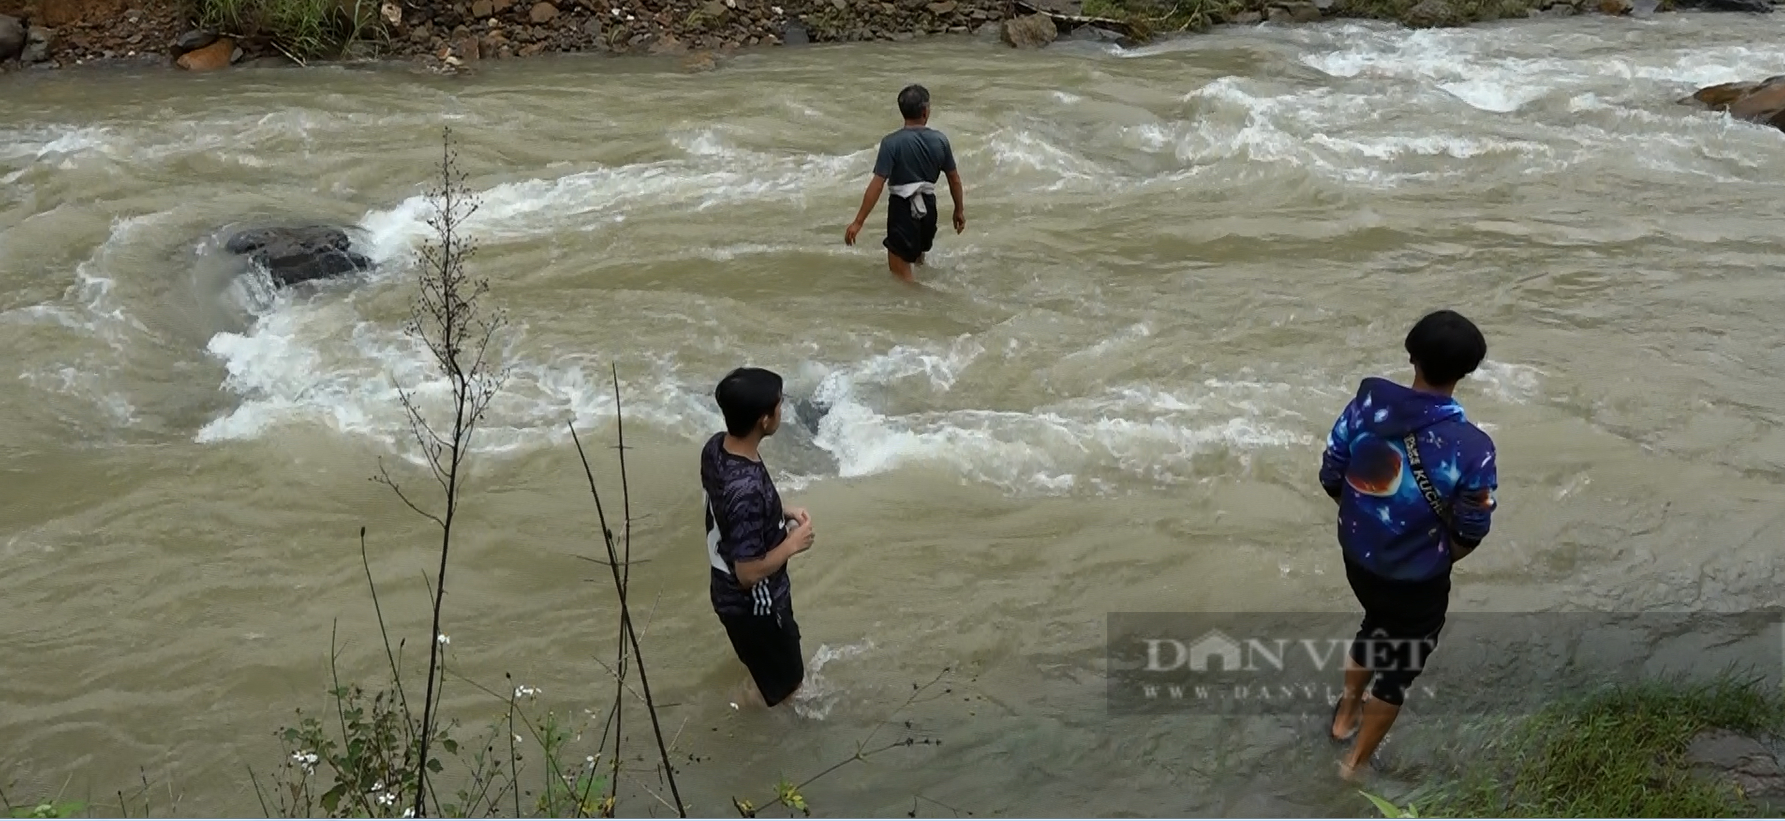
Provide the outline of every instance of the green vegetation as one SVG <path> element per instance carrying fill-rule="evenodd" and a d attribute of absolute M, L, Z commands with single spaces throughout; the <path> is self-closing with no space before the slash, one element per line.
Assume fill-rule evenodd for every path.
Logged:
<path fill-rule="evenodd" d="M 1148 40 L 1160 35 L 1205 30 L 1216 24 L 1232 21 L 1237 15 L 1251 8 L 1262 8 L 1263 3 L 1255 0 L 1129 0 L 1086 0 L 1081 7 L 1083 15 L 1115 20 L 1128 26 L 1136 40 Z"/>
<path fill-rule="evenodd" d="M 1415 11 L 1422 4 L 1420 0 L 1338 0 L 1334 9 L 1336 16 L 1393 21 L 1420 26 L 1459 26 L 1496 20 L 1527 17 L 1539 5 L 1537 0 L 1446 0 Z"/>
<path fill-rule="evenodd" d="M 1559 704 L 1514 725 L 1465 758 L 1466 763 L 1425 790 L 1418 801 L 1400 808 L 1365 792 L 1385 817 L 1711 818 L 1756 816 L 1761 810 L 1735 787 L 1694 771 L 1686 753 L 1693 739 L 1703 731 L 1721 729 L 1761 739 L 1785 731 L 1785 694 L 1752 681 L 1725 677 L 1707 683 L 1689 684 L 1676 681 L 1652 681 L 1610 688 Z"/>
<path fill-rule="evenodd" d="M 382 36 L 377 0 L 187 0 L 189 18 L 199 27 L 241 40 L 266 43 L 300 63 L 310 59 L 340 57 L 353 43 Z"/>

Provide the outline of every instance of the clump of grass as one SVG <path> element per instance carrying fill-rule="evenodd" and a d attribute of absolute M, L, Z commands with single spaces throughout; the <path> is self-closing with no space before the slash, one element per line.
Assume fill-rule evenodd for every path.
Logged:
<path fill-rule="evenodd" d="M 200 27 L 242 40 L 264 41 L 298 61 L 339 56 L 354 42 L 370 38 L 379 34 L 376 0 L 189 0 L 188 16 Z"/>
<path fill-rule="evenodd" d="M 1692 739 L 1705 730 L 1720 729 L 1760 738 L 1785 730 L 1785 694 L 1754 681 L 1725 676 L 1704 684 L 1659 680 L 1615 687 L 1555 705 L 1515 726 L 1470 759 L 1461 779 L 1430 792 L 1419 805 L 1425 817 L 1667 817 L 1680 818 L 1753 817 L 1759 809 L 1732 786 L 1694 773 L 1686 754 Z"/>

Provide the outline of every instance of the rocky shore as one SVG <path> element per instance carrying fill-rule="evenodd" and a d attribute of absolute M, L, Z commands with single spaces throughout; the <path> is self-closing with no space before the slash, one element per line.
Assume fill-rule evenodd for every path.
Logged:
<path fill-rule="evenodd" d="M 452 72 L 482 61 L 575 52 L 678 55 L 687 71 L 711 70 L 729 52 L 758 47 L 976 34 L 1009 47 L 1042 48 L 1061 38 L 1130 43 L 1226 24 L 1306 24 L 1334 18 L 1388 19 L 1413 27 L 1456 26 L 1498 19 L 1553 15 L 1596 14 L 1643 16 L 1686 8 L 1757 13 L 1771 12 L 1775 0 L 1232 0 L 1199 3 L 1190 14 L 1179 4 L 1155 5 L 1156 0 L 340 0 L 325 22 L 338 32 L 334 42 L 312 49 L 310 60 L 410 59 Z M 244 63 L 291 64 L 306 56 L 274 28 L 245 25 L 247 32 L 200 24 L 192 11 L 221 0 L 0 0 L 0 70 L 126 61 L 172 65 L 189 71 L 213 71 Z M 248 0 L 270 10 L 295 0 Z"/>

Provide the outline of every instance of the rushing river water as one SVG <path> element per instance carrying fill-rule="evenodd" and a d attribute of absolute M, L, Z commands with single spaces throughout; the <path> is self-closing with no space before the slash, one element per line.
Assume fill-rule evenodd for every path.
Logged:
<path fill-rule="evenodd" d="M 338 619 L 346 674 L 375 682 L 381 663 L 355 535 L 363 524 L 393 627 L 423 637 L 429 529 L 368 476 L 411 450 L 392 383 L 423 384 L 427 362 L 402 334 L 441 125 L 454 125 L 481 206 L 476 265 L 514 322 L 513 374 L 481 436 L 446 608 L 453 663 L 473 680 L 542 687 L 542 707 L 576 714 L 608 704 L 615 611 L 595 555 L 595 519 L 564 424 L 582 430 L 614 495 L 612 364 L 624 390 L 647 662 L 685 764 L 682 789 L 699 814 L 730 814 L 727 796 L 810 775 L 842 757 L 922 681 L 949 676 L 897 719 L 944 743 L 870 758 L 808 789 L 817 813 L 920 814 L 1220 814 L 1262 794 L 1351 814 L 1367 809 L 1331 781 L 1331 753 L 1306 721 L 1233 734 L 1200 717 L 1110 715 L 1103 687 L 1105 615 L 1117 611 L 1353 610 L 1315 473 L 1326 428 L 1365 374 L 1407 377 L 1400 337 L 1423 311 L 1454 306 L 1488 333 L 1491 359 L 1458 395 L 1501 446 L 1501 511 L 1490 542 L 1458 571 L 1457 610 L 1740 609 L 1780 603 L 1776 520 L 1785 502 L 1785 392 L 1780 392 L 1785 134 L 1672 104 L 1698 85 L 1785 73 L 1779 19 L 1677 15 L 1644 20 L 1592 18 L 1420 33 L 1367 24 L 1233 30 L 1126 52 L 1064 46 L 1029 54 L 958 42 L 813 48 L 742 56 L 709 75 L 681 75 L 672 63 L 575 58 L 485 64 L 469 79 L 391 70 L 236 71 L 217 75 L 62 73 L 5 77 L 0 155 L 0 437 L 0 738 L 0 780 L 19 792 L 109 795 L 144 778 L 185 813 L 256 812 L 243 766 L 278 766 L 274 728 L 324 704 L 331 625 Z M 742 675 L 707 601 L 695 451 L 720 422 L 709 396 L 719 375 L 743 362 L 773 367 L 835 407 L 814 436 L 791 424 L 764 449 L 786 495 L 814 512 L 818 544 L 793 562 L 794 594 L 816 678 L 793 714 L 734 713 L 728 703 Z M 928 83 L 968 184 L 967 233 L 945 233 L 915 292 L 885 274 L 877 213 L 856 249 L 841 242 L 903 83 Z M 365 280 L 277 295 L 226 268 L 209 249 L 227 224 L 279 219 L 354 224 L 382 270 Z M 490 701 L 454 679 L 448 711 L 483 719 Z"/>

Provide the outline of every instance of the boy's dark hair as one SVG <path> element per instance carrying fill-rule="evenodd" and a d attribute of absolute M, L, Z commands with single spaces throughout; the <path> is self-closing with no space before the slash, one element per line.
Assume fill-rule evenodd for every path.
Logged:
<path fill-rule="evenodd" d="M 1474 323 L 1453 310 L 1439 310 L 1425 316 L 1410 330 L 1405 340 L 1405 349 L 1429 383 L 1439 386 L 1452 385 L 1474 372 L 1485 358 L 1487 350 L 1484 336 Z"/>
<path fill-rule="evenodd" d="M 714 395 L 725 421 L 727 432 L 734 436 L 741 437 L 749 435 L 763 417 L 770 415 L 782 398 L 783 379 L 777 374 L 763 368 L 743 367 L 732 371 L 719 382 Z"/>
<path fill-rule="evenodd" d="M 907 120 L 915 120 L 921 118 L 929 108 L 930 96 L 926 88 L 916 83 L 903 88 L 897 97 L 900 114 Z"/>

